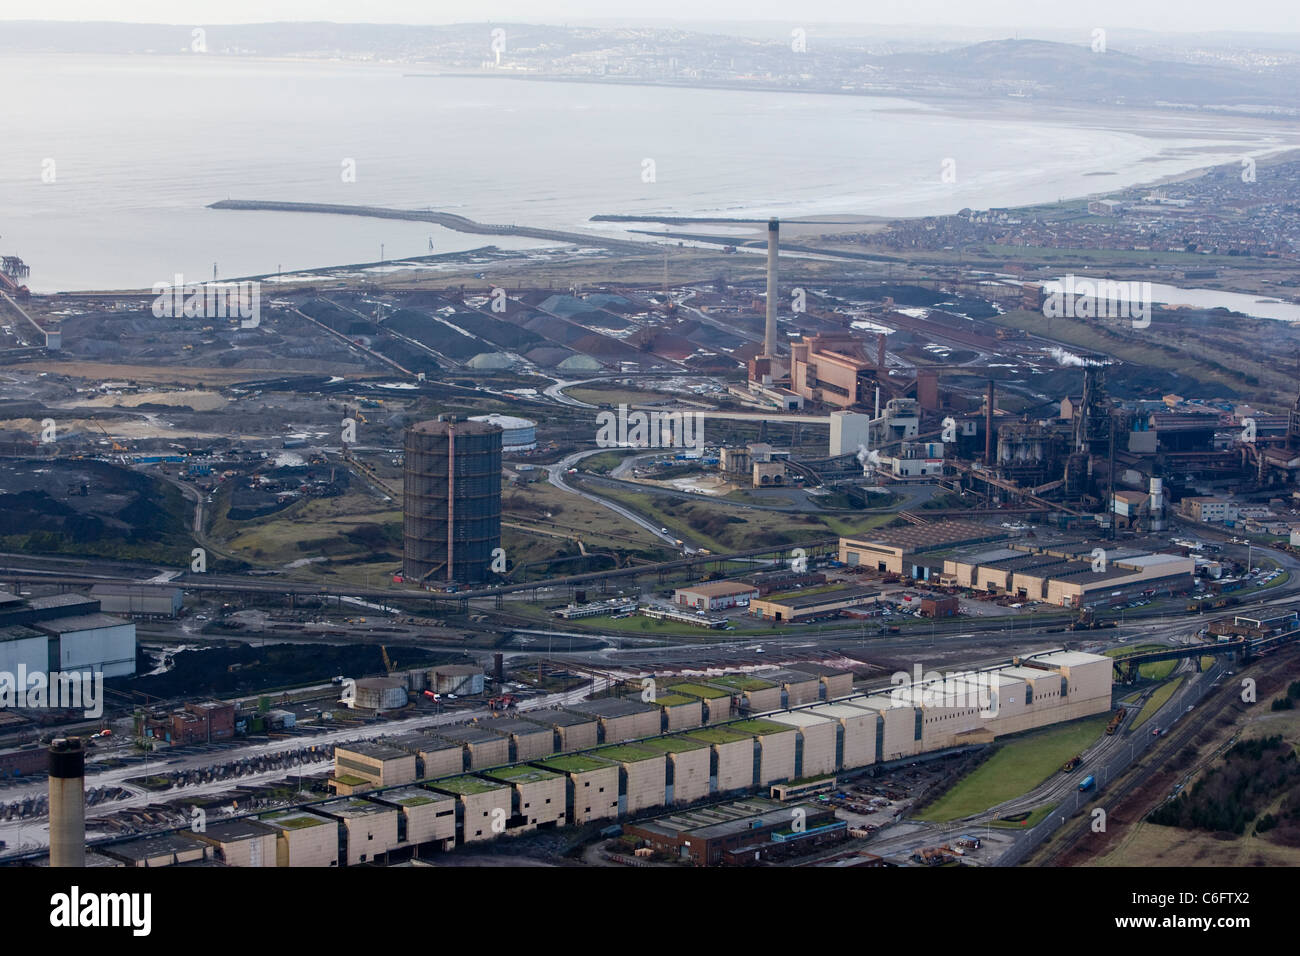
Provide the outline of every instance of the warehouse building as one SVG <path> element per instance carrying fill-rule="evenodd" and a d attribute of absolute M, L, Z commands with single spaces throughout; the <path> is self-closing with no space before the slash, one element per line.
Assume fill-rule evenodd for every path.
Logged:
<path fill-rule="evenodd" d="M 809 710 L 769 715 L 768 722 L 794 727 L 796 734 L 793 768 L 789 779 L 797 779 L 834 774 L 839 769 L 838 748 L 838 723 L 815 714 Z"/>
<path fill-rule="evenodd" d="M 109 583 L 92 586 L 89 595 L 100 603 L 102 613 L 132 618 L 155 619 L 175 618 L 180 615 L 183 605 L 183 592 L 179 587 L 151 585 L 140 585 Z"/>
<path fill-rule="evenodd" d="M 337 824 L 333 821 L 306 811 L 285 810 L 262 817 L 261 822 L 277 831 L 276 855 L 278 867 L 337 867 L 340 842 Z"/>
<path fill-rule="evenodd" d="M 194 841 L 181 834 L 166 835 L 145 837 L 100 848 L 100 852 L 123 863 L 128 867 L 151 868 L 197 863 L 208 860 L 212 849 L 206 844 Z"/>
<path fill-rule="evenodd" d="M 818 676 L 798 669 L 761 670 L 762 678 L 779 686 L 781 690 L 780 706 L 784 708 L 794 707 L 817 702 L 821 699 L 822 684 Z"/>
<path fill-rule="evenodd" d="M 873 605 L 879 601 L 881 591 L 865 587 L 843 587 L 829 590 L 803 593 L 798 592 L 750 601 L 750 614 L 763 620 L 793 622 L 809 621 L 837 616 L 847 610 Z"/>
<path fill-rule="evenodd" d="M 676 589 L 674 593 L 674 602 L 679 605 L 710 612 L 738 606 L 746 606 L 760 595 L 758 589 L 751 584 L 739 581 L 711 581 Z"/>
<path fill-rule="evenodd" d="M 685 804 L 708 797 L 710 790 L 712 752 L 709 744 L 682 734 L 677 734 L 639 742 L 635 745 L 640 749 L 664 753 L 667 758 L 665 803 L 670 804 Z"/>
<path fill-rule="evenodd" d="M 35 622 L 31 626 L 49 637 L 49 663 L 55 665 L 52 669 L 64 672 L 83 671 L 102 673 L 105 679 L 134 675 L 136 670 L 136 629 L 134 624 L 106 614 L 96 612 Z"/>
<path fill-rule="evenodd" d="M 780 686 L 766 680 L 747 675 L 724 675 L 720 677 L 711 677 L 706 680 L 708 684 L 730 692 L 737 700 L 733 701 L 733 711 L 740 713 L 759 713 L 780 708 L 782 691 Z"/>
<path fill-rule="evenodd" d="M 416 780 L 425 780 L 460 774 L 471 768 L 466 766 L 467 754 L 462 744 L 419 732 L 382 738 L 382 743 L 414 755 L 416 759 Z"/>
<path fill-rule="evenodd" d="M 661 730 L 661 715 L 658 708 L 627 698 L 606 698 L 568 705 L 567 709 L 580 715 L 596 719 L 600 726 L 600 739 L 602 743 L 614 743 L 657 735 Z"/>
<path fill-rule="evenodd" d="M 475 724 L 442 726 L 438 727 L 438 736 L 451 742 L 460 744 L 466 749 L 468 770 L 476 771 L 510 764 L 510 739 Z"/>
<path fill-rule="evenodd" d="M 711 793 L 723 793 L 755 787 L 756 765 L 756 744 L 753 735 L 736 731 L 729 726 L 704 727 L 686 735 L 711 746 Z"/>
<path fill-rule="evenodd" d="M 188 838 L 209 845 L 212 859 L 229 866 L 246 867 L 277 867 L 277 829 L 252 819 L 240 819 L 208 825 L 202 832 L 190 831 L 183 834 Z"/>
<path fill-rule="evenodd" d="M 842 703 L 879 715 L 880 720 L 877 725 L 876 763 L 910 757 L 919 752 L 922 733 L 919 711 L 910 706 L 897 706 L 888 694 L 851 699 Z"/>
<path fill-rule="evenodd" d="M 594 716 L 561 710 L 540 711 L 534 710 L 529 712 L 525 719 L 551 728 L 554 734 L 554 752 L 559 753 L 586 750 L 596 747 L 599 743 L 600 723 Z"/>
<path fill-rule="evenodd" d="M 685 811 L 626 826 L 624 831 L 666 855 L 702 866 L 714 866 L 726 862 L 759 861 L 776 845 L 797 841 L 815 842 L 837 836 L 847 828 L 845 822 L 837 820 L 834 809 L 811 803 L 791 807 L 762 797 L 748 800 Z M 795 830 L 796 810 L 801 814 L 801 830 Z"/>
<path fill-rule="evenodd" d="M 398 815 L 398 843 L 402 846 L 420 846 L 432 844 L 436 849 L 449 850 L 455 847 L 456 827 L 456 801 L 453 797 L 417 787 L 385 791 L 368 799 L 396 808 Z"/>
<path fill-rule="evenodd" d="M 736 716 L 732 709 L 732 692 L 716 687 L 711 687 L 700 683 L 687 682 L 670 685 L 667 689 L 673 694 L 697 698 L 702 701 L 702 723 L 706 724 L 722 722 Z"/>
<path fill-rule="evenodd" d="M 566 777 L 562 774 L 528 766 L 518 766 L 493 771 L 484 775 L 488 779 L 508 784 L 513 788 L 510 822 L 516 825 L 507 827 L 507 832 L 516 835 L 536 829 L 548 829 L 564 825 L 566 816 Z"/>
<path fill-rule="evenodd" d="M 620 764 L 581 754 L 557 756 L 537 762 L 537 766 L 563 775 L 567 778 L 566 789 L 567 822 L 573 825 L 581 825 L 594 820 L 614 818 L 619 815 Z"/>
<path fill-rule="evenodd" d="M 554 734 L 551 729 L 527 720 L 515 719 L 500 719 L 481 722 L 478 726 L 506 737 L 510 740 L 509 763 L 523 763 L 549 756 L 554 753 Z"/>
<path fill-rule="evenodd" d="M 810 708 L 806 713 L 833 721 L 837 724 L 837 767 L 844 769 L 853 769 L 870 765 L 877 761 L 877 729 L 882 721 L 877 711 L 836 703 Z"/>
<path fill-rule="evenodd" d="M 817 586 L 826 583 L 826 575 L 820 572 L 798 571 L 789 568 L 750 574 L 740 579 L 742 582 L 752 584 L 758 591 L 761 598 L 773 593 L 780 593 L 800 588 Z"/>
<path fill-rule="evenodd" d="M 815 663 L 802 662 L 786 666 L 786 670 L 804 673 L 816 676 L 821 684 L 817 699 L 827 701 L 851 695 L 853 691 L 854 674 L 852 670 Z"/>
<path fill-rule="evenodd" d="M 696 698 L 684 695 L 671 693 L 655 697 L 650 703 L 662 710 L 662 731 L 671 732 L 703 726 L 703 702 Z"/>
<path fill-rule="evenodd" d="M 342 829 L 344 866 L 352 866 L 385 860 L 388 853 L 399 846 L 398 831 L 399 812 L 396 807 L 367 800 L 347 799 L 323 804 L 313 808 L 313 812 L 337 821 Z"/>
<path fill-rule="evenodd" d="M 1009 531 L 965 521 L 939 521 L 920 525 L 894 529 L 868 538 L 841 538 L 839 545 L 839 560 L 849 566 L 866 566 L 879 571 L 924 579 L 929 579 L 931 563 L 920 557 L 928 553 L 956 547 L 997 541 L 1010 537 Z"/>
<path fill-rule="evenodd" d="M 511 816 L 513 797 L 513 790 L 508 784 L 473 776 L 464 776 L 441 781 L 428 785 L 432 792 L 449 795 L 457 800 L 456 826 L 458 844 L 486 841 L 505 833 Z"/>
<path fill-rule="evenodd" d="M 590 756 L 616 763 L 620 768 L 619 801 L 619 815 L 634 814 L 646 809 L 664 805 L 665 800 L 667 759 L 664 753 L 630 744 L 622 744 L 601 748 L 592 752 Z"/>
<path fill-rule="evenodd" d="M 341 795 L 349 795 L 360 790 L 408 784 L 417 780 L 415 755 L 399 748 L 382 744 L 363 741 L 336 746 L 334 775 L 329 780 L 330 787 Z"/>
<path fill-rule="evenodd" d="M 732 731 L 753 735 L 758 751 L 757 785 L 764 786 L 779 781 L 793 779 L 795 775 L 797 733 L 792 726 L 779 724 L 767 719 L 755 719 L 728 725 Z"/>
<path fill-rule="evenodd" d="M 15 675 L 22 673 L 45 673 L 49 668 L 49 636 L 27 625 L 11 625 L 0 629 L 0 672 Z"/>

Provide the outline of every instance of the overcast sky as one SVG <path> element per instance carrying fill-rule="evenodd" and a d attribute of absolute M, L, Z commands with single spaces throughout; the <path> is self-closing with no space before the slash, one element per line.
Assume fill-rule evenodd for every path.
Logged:
<path fill-rule="evenodd" d="M 1295 0 L 1253 0 L 1236 4 L 1222 0 L 868 0 L 648 0 L 370 0 L 362 4 L 352 0 L 0 0 L 0 19 L 116 20 L 137 22 L 194 24 L 318 20 L 351 22 L 433 24 L 512 20 L 545 23 L 617 18 L 648 20 L 770 20 L 780 22 L 936 26 L 1013 27 L 1025 31 L 1071 27 L 1139 28 L 1165 32 L 1214 31 L 1300 33 L 1300 7 Z"/>

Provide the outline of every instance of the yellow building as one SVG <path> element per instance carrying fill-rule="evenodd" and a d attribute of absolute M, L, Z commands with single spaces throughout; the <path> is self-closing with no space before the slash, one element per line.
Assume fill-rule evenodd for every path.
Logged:
<path fill-rule="evenodd" d="M 617 763 L 621 767 L 620 780 L 619 815 L 634 814 L 646 809 L 664 805 L 666 794 L 666 773 L 667 761 L 664 753 L 630 744 L 623 744 L 601 748 L 592 752 L 591 756 Z"/>
<path fill-rule="evenodd" d="M 508 784 L 471 776 L 463 776 L 439 781 L 428 786 L 431 791 L 452 796 L 457 800 L 457 844 L 492 840 L 506 832 L 512 809 L 513 790 Z"/>
<path fill-rule="evenodd" d="M 261 817 L 261 822 L 276 829 L 277 833 L 276 854 L 278 867 L 332 867 L 338 865 L 339 831 L 337 822 L 309 812 L 288 810 Z"/>
<path fill-rule="evenodd" d="M 690 803 L 708 796 L 710 792 L 711 762 L 712 755 L 710 745 L 682 733 L 653 739 L 640 741 L 635 745 L 640 749 L 664 753 L 667 757 L 666 800 L 667 804 L 681 804 Z"/>
<path fill-rule="evenodd" d="M 569 824 L 581 825 L 594 820 L 616 818 L 619 813 L 620 764 L 581 754 L 567 754 L 536 762 L 538 767 L 562 774 L 567 778 L 566 797 Z"/>
<path fill-rule="evenodd" d="M 809 710 L 768 715 L 767 721 L 795 728 L 797 735 L 796 757 L 792 777 L 798 779 L 833 774 L 839 769 L 837 759 L 837 723 Z"/>
<path fill-rule="evenodd" d="M 547 829 L 565 825 L 566 815 L 566 779 L 564 775 L 535 767 L 517 766 L 493 771 L 484 775 L 488 779 L 508 784 L 513 788 L 511 822 L 514 826 L 508 826 L 507 833 L 516 835 L 536 829 Z"/>

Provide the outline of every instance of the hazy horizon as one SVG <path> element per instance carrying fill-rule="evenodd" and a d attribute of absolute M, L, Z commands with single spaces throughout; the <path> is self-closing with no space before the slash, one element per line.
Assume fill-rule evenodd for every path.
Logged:
<path fill-rule="evenodd" d="M 1011 0 L 888 0 L 866 7 L 843 0 L 809 0 L 799 6 L 800 16 L 781 15 L 785 0 L 716 0 L 704 11 L 694 0 L 659 0 L 656 16 L 647 17 L 643 7 L 625 4 L 627 15 L 598 0 L 548 0 L 540 4 L 522 0 L 451 0 L 439 4 L 436 14 L 417 0 L 379 0 L 365 6 L 359 15 L 355 6 L 338 0 L 278 0 L 269 4 L 246 0 L 195 0 L 181 3 L 153 0 L 102 3 L 95 0 L 10 0 L 0 12 L 0 21 L 101 22 L 144 24 L 211 24 L 234 25 L 294 22 L 428 26 L 486 22 L 518 22 L 559 25 L 638 24 L 700 29 L 699 24 L 757 27 L 763 24 L 861 28 L 968 29 L 1017 32 L 1101 27 L 1158 32 L 1163 34 L 1232 33 L 1300 34 L 1300 21 L 1290 0 L 1261 0 L 1255 4 L 1226 7 L 1215 0 L 1185 0 L 1171 16 L 1169 3 L 1103 0 L 1087 5 Z"/>

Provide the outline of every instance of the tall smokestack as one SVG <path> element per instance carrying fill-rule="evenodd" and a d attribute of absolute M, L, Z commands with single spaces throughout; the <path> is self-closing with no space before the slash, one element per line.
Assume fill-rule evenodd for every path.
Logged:
<path fill-rule="evenodd" d="M 988 384 L 986 403 L 986 423 L 985 464 L 991 467 L 993 463 L 993 431 L 995 396 L 995 384 L 991 379 Z"/>
<path fill-rule="evenodd" d="M 85 867 L 84 765 L 85 757 L 82 741 L 76 737 L 54 739 L 49 748 L 49 809 L 50 867 Z"/>
<path fill-rule="evenodd" d="M 768 226 L 767 278 L 766 301 L 766 319 L 764 349 L 764 357 L 773 360 L 776 356 L 778 277 L 779 224 L 778 218 L 770 218 Z"/>

